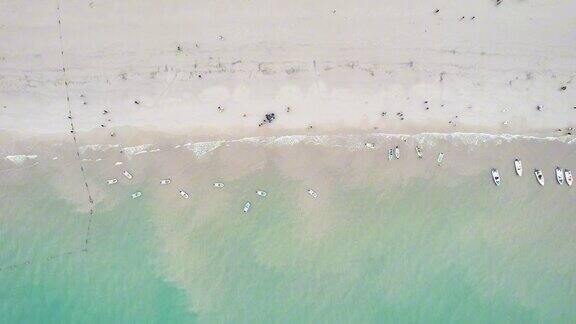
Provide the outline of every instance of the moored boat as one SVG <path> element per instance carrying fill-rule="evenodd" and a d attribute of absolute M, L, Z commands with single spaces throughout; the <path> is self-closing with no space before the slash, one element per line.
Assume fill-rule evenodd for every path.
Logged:
<path fill-rule="evenodd" d="M 501 178 L 500 177 L 499 172 L 498 170 L 493 168 L 491 171 L 492 177 L 494 182 L 496 186 L 499 186 L 501 182 Z"/>
<path fill-rule="evenodd" d="M 573 180 L 572 174 L 570 170 L 565 169 L 564 171 L 565 177 L 566 182 L 568 186 L 572 186 Z"/>
<path fill-rule="evenodd" d="M 444 153 L 442 152 L 440 153 L 439 154 L 437 158 L 437 163 L 439 167 L 442 163 L 444 157 Z"/>
<path fill-rule="evenodd" d="M 515 159 L 514 162 L 516 172 L 518 176 L 522 176 L 523 171 L 522 167 L 522 163 L 521 160 L 517 159 Z"/>
<path fill-rule="evenodd" d="M 564 174 L 563 170 L 559 167 L 556 167 L 555 171 L 556 175 L 556 179 L 559 185 L 563 185 L 564 183 Z"/>
<path fill-rule="evenodd" d="M 545 180 L 542 171 L 538 169 L 536 169 L 535 168 L 534 173 L 538 182 L 541 186 L 544 186 L 545 182 Z"/>
<path fill-rule="evenodd" d="M 125 170 L 122 173 L 126 178 L 130 180 L 134 178 L 133 177 L 131 173 L 129 171 Z"/>
<path fill-rule="evenodd" d="M 422 159 L 423 157 L 422 148 L 420 146 L 416 146 L 416 151 L 418 158 Z"/>
<path fill-rule="evenodd" d="M 243 210 L 244 213 L 246 213 L 250 210 L 251 206 L 251 202 L 247 201 L 244 205 Z"/>
<path fill-rule="evenodd" d="M 131 195 L 131 197 L 134 199 L 141 197 L 142 193 L 139 191 L 136 192 Z"/>
<path fill-rule="evenodd" d="M 183 198 L 187 199 L 189 198 L 189 194 L 183 190 L 180 190 L 179 193 Z"/>
<path fill-rule="evenodd" d="M 307 190 L 307 191 L 309 195 L 310 195 L 314 198 L 317 198 L 318 196 L 318 195 L 314 190 L 310 189 Z"/>

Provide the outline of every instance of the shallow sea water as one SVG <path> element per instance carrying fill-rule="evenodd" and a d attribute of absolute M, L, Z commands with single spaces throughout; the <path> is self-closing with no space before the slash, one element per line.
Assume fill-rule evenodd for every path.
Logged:
<path fill-rule="evenodd" d="M 536 183 L 527 160 L 523 178 L 513 175 L 512 166 L 500 167 L 504 184 L 496 189 L 489 176 L 490 160 L 481 169 L 449 179 L 456 171 L 448 162 L 439 168 L 432 157 L 420 162 L 406 149 L 400 161 L 388 162 L 385 149 L 380 158 L 352 157 L 364 153 L 344 152 L 337 158 L 349 167 L 323 162 L 313 167 L 301 152 L 234 151 L 239 159 L 250 160 L 246 154 L 267 156 L 265 164 L 234 164 L 244 171 L 237 174 L 226 168 L 227 152 L 219 153 L 173 168 L 174 183 L 161 187 L 157 180 L 162 176 L 154 166 L 159 161 L 169 170 L 171 161 L 141 157 L 140 162 L 133 160 L 135 177 L 141 180 L 130 183 L 122 180 L 114 187 L 98 186 L 108 169 L 88 168 L 90 182 L 97 197 L 88 248 L 85 252 L 87 212 L 65 197 L 50 169 L 40 169 L 0 189 L 0 238 L 0 322 L 251 322 L 572 322 L 576 317 L 576 241 L 573 234 L 576 229 L 575 189 L 553 183 L 550 161 L 545 167 L 548 184 L 542 189 Z M 426 163 L 426 175 L 410 177 L 394 175 L 412 169 L 415 163 Z M 184 187 L 192 197 L 184 201 L 176 192 Z M 246 215 L 241 210 L 245 201 L 252 201 L 252 209 Z M 320 195 L 315 200 L 305 192 L 312 186 Z M 226 188 L 213 188 L 211 181 L 224 180 Z M 574 163 L 573 151 L 565 150 L 566 162 Z M 143 191 L 141 199 L 129 199 L 130 192 Z M 322 155 L 323 149 L 314 147 L 304 152 Z M 257 189 L 269 192 L 265 199 L 254 194 Z"/>

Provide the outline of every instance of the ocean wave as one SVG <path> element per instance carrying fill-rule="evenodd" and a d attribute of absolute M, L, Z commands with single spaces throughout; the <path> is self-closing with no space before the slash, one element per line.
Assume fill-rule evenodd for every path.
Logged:
<path fill-rule="evenodd" d="M 312 145 L 320 145 L 332 147 L 343 147 L 352 150 L 365 150 L 367 141 L 381 141 L 386 140 L 413 141 L 419 144 L 434 147 L 441 141 L 447 141 L 456 146 L 461 145 L 472 147 L 484 144 L 494 144 L 499 145 L 517 140 L 523 140 L 553 142 L 563 143 L 571 145 L 576 143 L 576 138 L 568 136 L 556 137 L 542 137 L 526 135 L 500 134 L 474 133 L 458 133 L 421 133 L 412 135 L 408 134 L 386 134 L 382 133 L 362 134 L 338 135 L 293 135 L 262 137 L 252 137 L 230 140 L 222 140 L 192 143 L 192 141 L 181 146 L 191 149 L 198 158 L 199 158 L 226 144 L 241 143 L 246 144 L 272 146 L 290 146 L 299 144 Z"/>
<path fill-rule="evenodd" d="M 10 155 L 5 157 L 5 160 L 9 161 L 17 165 L 19 165 L 29 160 L 37 159 L 38 156 L 36 155 Z"/>
<path fill-rule="evenodd" d="M 93 144 L 91 145 L 86 145 L 78 147 L 79 154 L 83 154 L 90 150 L 93 151 L 105 151 L 111 148 L 116 148 L 120 146 L 117 144 L 106 144 L 108 145 L 100 144 Z"/>
<path fill-rule="evenodd" d="M 124 147 L 123 150 L 126 155 L 129 159 L 136 155 L 147 153 L 149 148 L 152 147 L 152 144 L 144 144 L 142 145 L 130 147 Z"/>

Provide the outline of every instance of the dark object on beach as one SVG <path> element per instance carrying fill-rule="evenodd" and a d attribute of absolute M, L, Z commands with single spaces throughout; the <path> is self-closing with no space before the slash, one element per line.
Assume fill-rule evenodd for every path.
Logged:
<path fill-rule="evenodd" d="M 435 10 L 435 14 L 439 13 L 439 11 L 441 10 L 437 9 Z"/>
<path fill-rule="evenodd" d="M 107 110 L 103 110 L 103 114 L 107 114 L 110 112 Z"/>
<path fill-rule="evenodd" d="M 474 20 L 475 18 L 475 16 L 471 17 L 471 20 Z"/>
<path fill-rule="evenodd" d="M 464 20 L 465 18 L 465 16 L 461 16 L 460 19 L 460 20 Z"/>
<path fill-rule="evenodd" d="M 220 106 L 218 106 L 217 109 L 219 112 L 223 112 L 225 110 Z"/>
<path fill-rule="evenodd" d="M 562 91 L 565 91 L 567 88 L 567 86 L 563 86 L 559 89 Z"/>
<path fill-rule="evenodd" d="M 271 114 L 266 114 L 265 116 L 266 120 L 268 123 L 272 123 L 275 119 L 276 118 L 274 113 L 269 113 Z"/>
<path fill-rule="evenodd" d="M 314 127 L 311 125 L 307 128 L 312 129 Z"/>
<path fill-rule="evenodd" d="M 177 51 L 182 51 L 182 49 L 180 45 L 177 46 Z"/>
<path fill-rule="evenodd" d="M 287 107 L 286 110 L 287 113 L 289 113 L 291 109 L 290 107 Z"/>
<path fill-rule="evenodd" d="M 275 113 L 270 113 L 265 115 L 265 119 L 258 125 L 260 127 L 268 123 L 272 123 L 275 119 L 276 118 Z"/>
<path fill-rule="evenodd" d="M 387 112 L 383 112 L 382 111 L 381 116 L 385 117 L 387 114 Z M 576 107 L 575 106 L 575 108 L 576 108 Z"/>
<path fill-rule="evenodd" d="M 500 5 L 503 1 L 504 0 L 496 0 L 496 6 Z"/>
<path fill-rule="evenodd" d="M 104 124 L 100 124 L 102 125 L 100 126 L 104 128 L 106 126 Z"/>
<path fill-rule="evenodd" d="M 538 111 L 542 111 L 543 110 L 543 106 L 541 105 L 537 105 L 537 107 L 536 107 Z"/>
<path fill-rule="evenodd" d="M 137 105 L 138 105 L 141 103 L 137 100 L 136 100 L 133 102 Z"/>
<path fill-rule="evenodd" d="M 242 117 L 246 117 L 248 115 L 244 114 L 243 113 Z"/>

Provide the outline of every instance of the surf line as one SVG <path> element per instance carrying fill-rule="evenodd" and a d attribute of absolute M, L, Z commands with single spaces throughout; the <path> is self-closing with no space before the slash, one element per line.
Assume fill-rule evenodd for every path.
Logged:
<path fill-rule="evenodd" d="M 90 234 L 92 219 L 94 212 L 94 203 L 86 176 L 86 172 L 80 156 L 79 148 L 76 135 L 74 122 L 71 108 L 69 92 L 69 82 L 66 70 L 66 64 L 64 52 L 64 43 L 62 33 L 62 22 L 60 1 L 57 1 L 57 10 L 58 32 L 61 55 L 62 71 L 65 87 L 66 103 L 66 107 L 68 111 L 68 117 L 70 124 L 70 132 L 72 136 L 81 172 L 90 206 L 90 210 L 88 216 L 88 223 L 86 231 L 83 251 L 87 253 Z"/>

